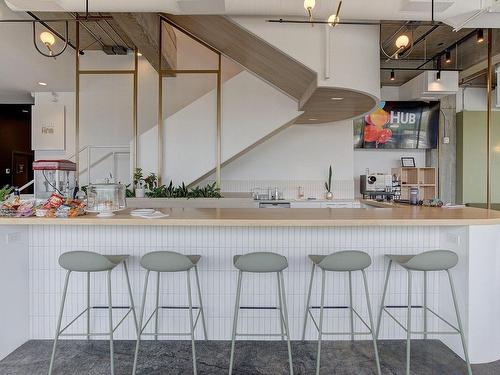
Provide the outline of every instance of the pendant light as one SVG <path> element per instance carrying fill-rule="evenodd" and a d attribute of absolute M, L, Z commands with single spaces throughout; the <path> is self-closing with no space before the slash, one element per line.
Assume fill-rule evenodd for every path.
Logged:
<path fill-rule="evenodd" d="M 483 29 L 478 29 L 476 37 L 477 43 L 481 43 L 484 42 L 484 34 Z"/>
<path fill-rule="evenodd" d="M 446 63 L 450 63 L 452 61 L 451 58 L 451 54 L 450 50 L 446 50 L 445 55 L 445 61 Z"/>
<path fill-rule="evenodd" d="M 60 51 L 54 54 L 53 47 L 56 42 L 55 37 L 53 34 L 47 31 L 42 32 L 39 36 L 40 41 L 44 44 L 48 51 L 48 53 L 41 50 L 38 45 L 36 35 L 36 22 L 32 22 L 33 36 L 33 43 L 36 49 L 42 56 L 47 57 L 54 58 L 62 54 L 66 49 L 68 45 L 68 31 L 69 27 L 68 25 L 68 21 L 65 21 L 65 32 L 64 39 L 65 43 Z"/>
<path fill-rule="evenodd" d="M 309 21 L 312 21 L 313 16 L 312 15 L 313 10 L 315 6 L 315 0 L 304 0 L 304 7 L 308 13 Z"/>
<path fill-rule="evenodd" d="M 395 73 L 394 69 L 392 69 L 390 75 L 390 80 L 393 81 L 395 80 Z"/>

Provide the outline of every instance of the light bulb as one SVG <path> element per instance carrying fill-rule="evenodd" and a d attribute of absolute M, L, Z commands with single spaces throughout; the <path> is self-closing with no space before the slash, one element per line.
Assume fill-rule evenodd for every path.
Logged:
<path fill-rule="evenodd" d="M 55 44 L 55 38 L 53 34 L 49 32 L 42 32 L 40 35 L 40 40 L 46 45 L 51 46 Z"/>
<path fill-rule="evenodd" d="M 410 41 L 408 36 L 407 36 L 403 34 L 396 39 L 395 44 L 398 49 L 405 48 L 407 47 Z"/>
<path fill-rule="evenodd" d="M 315 0 L 304 0 L 304 8 L 307 10 L 312 10 L 315 6 Z"/>
<path fill-rule="evenodd" d="M 329 25 L 329 26 L 333 27 L 335 24 L 339 22 L 339 17 L 335 14 L 331 14 L 333 15 L 330 15 L 327 21 Z"/>

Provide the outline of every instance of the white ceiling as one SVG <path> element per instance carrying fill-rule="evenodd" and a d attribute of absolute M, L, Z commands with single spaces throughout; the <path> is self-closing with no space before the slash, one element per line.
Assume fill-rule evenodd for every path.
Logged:
<path fill-rule="evenodd" d="M 1 69 L 0 78 L 0 102 L 20 102 L 30 98 L 30 93 L 37 91 L 72 91 L 74 86 L 74 54 L 70 47 L 60 56 L 56 60 L 44 57 L 37 52 L 33 46 L 32 27 L 31 23 L 0 23 L 0 52 L 0 65 Z M 25 18 L 9 10 L 1 0 L 0 2 L 0 19 Z M 39 81 L 46 82 L 48 86 L 39 86 Z M 58 41 L 59 47 L 62 41 Z"/>
<path fill-rule="evenodd" d="M 306 16 L 303 7 L 303 0 L 140 0 L 89 0 L 90 11 L 100 11 L 121 12 L 128 11 L 147 12 L 158 11 L 177 14 L 215 14 L 238 15 L 254 15 L 275 17 L 296 16 Z M 343 0 L 342 13 L 343 19 L 370 20 L 429 20 L 431 16 L 431 0 Z M 496 0 L 435 0 L 436 6 L 436 20 L 445 21 L 449 19 L 455 22 L 457 17 L 462 18 Z M 6 0 L 12 9 L 23 10 L 84 11 L 85 0 Z M 338 0 L 316 0 L 316 6 L 314 12 L 316 17 L 325 19 L 336 10 Z"/>

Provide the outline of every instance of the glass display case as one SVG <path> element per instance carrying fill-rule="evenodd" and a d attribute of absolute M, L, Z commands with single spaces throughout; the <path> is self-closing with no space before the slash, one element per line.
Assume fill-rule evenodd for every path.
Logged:
<path fill-rule="evenodd" d="M 97 217 L 106 217 L 113 216 L 114 212 L 122 210 L 126 208 L 126 188 L 124 184 L 110 183 L 103 183 L 99 184 L 92 184 L 87 187 L 87 211 L 99 213 Z"/>
<path fill-rule="evenodd" d="M 35 183 L 34 195 L 37 201 L 45 201 L 54 193 L 66 198 L 72 198 L 76 185 L 76 164 L 68 160 L 38 160 L 33 162 L 34 177 Z"/>

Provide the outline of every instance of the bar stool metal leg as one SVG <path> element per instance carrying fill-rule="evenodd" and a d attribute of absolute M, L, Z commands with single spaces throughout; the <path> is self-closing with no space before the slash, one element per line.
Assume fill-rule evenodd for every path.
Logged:
<path fill-rule="evenodd" d="M 283 309 L 282 298 L 281 285 L 279 273 L 276 274 L 277 278 L 277 287 L 278 307 L 280 325 L 281 339 L 283 342 L 284 340 L 284 326 Z"/>
<path fill-rule="evenodd" d="M 234 358 L 235 341 L 236 337 L 237 327 L 238 316 L 240 305 L 241 284 L 242 278 L 242 271 L 238 271 L 238 276 L 237 289 L 236 298 L 234 316 L 233 320 L 232 339 L 230 358 L 229 375 L 231 375 L 232 374 Z"/>
<path fill-rule="evenodd" d="M 56 350 L 59 336 L 61 328 L 62 320 L 67 293 L 68 284 L 71 271 L 68 270 L 66 274 L 61 303 L 58 319 L 56 329 L 55 336 L 51 358 L 49 368 L 48 374 L 51 375 L 53 370 L 54 363 Z"/>
<path fill-rule="evenodd" d="M 125 260 L 123 263 L 127 286 L 131 308 L 133 316 L 134 322 L 136 328 L 136 332 L 140 331 L 139 330 L 138 322 L 132 292 L 130 282 L 127 265 Z"/>
<path fill-rule="evenodd" d="M 320 363 L 321 349 L 321 345 L 323 325 L 323 317 L 325 289 L 325 270 L 322 270 L 322 277 L 321 296 L 320 317 L 319 323 L 318 334 L 318 343 L 317 358 L 316 375 L 320 375 Z"/>
<path fill-rule="evenodd" d="M 86 318 L 87 338 L 85 339 L 90 340 L 90 315 L 91 311 L 90 304 L 90 272 L 87 272 L 87 311 Z"/>
<path fill-rule="evenodd" d="M 362 270 L 363 279 L 365 291 L 367 307 L 368 311 L 370 325 L 370 329 L 372 337 L 374 348 L 377 370 L 378 375 L 381 375 L 381 369 L 379 355 L 378 350 L 377 341 L 374 330 L 374 323 L 371 304 L 370 301 L 368 285 L 366 274 L 364 270 Z"/>
<path fill-rule="evenodd" d="M 407 334 L 406 357 L 406 375 L 410 375 L 410 370 L 411 348 L 411 304 L 412 296 L 411 298 L 412 288 L 412 276 L 411 271 L 407 270 L 408 276 L 408 291 L 407 289 L 408 297 L 407 320 Z"/>
<path fill-rule="evenodd" d="M 135 375 L 137 366 L 138 355 L 140 342 L 141 338 L 141 334 L 143 329 L 143 322 L 145 306 L 147 292 L 148 282 L 150 271 L 148 270 L 147 269 L 144 284 L 144 288 L 142 298 L 142 302 L 140 311 L 139 322 L 138 326 L 139 326 L 135 351 L 132 375 Z"/>
<path fill-rule="evenodd" d="M 156 286 L 156 295 L 155 304 L 156 308 L 155 313 L 155 341 L 159 340 L 158 339 L 158 331 L 159 311 L 159 299 L 160 281 L 161 273 L 157 271 Z"/>
<path fill-rule="evenodd" d="M 197 287 L 198 293 L 199 308 L 202 321 L 204 335 L 204 339 L 207 340 L 208 334 L 207 336 L 207 331 L 205 317 L 203 305 L 202 301 L 202 297 L 199 279 L 198 271 L 197 266 L 194 266 Z"/>
<path fill-rule="evenodd" d="M 289 361 L 290 375 L 294 375 L 293 368 L 293 363 L 291 347 L 290 336 L 287 307 L 286 300 L 286 296 L 284 282 L 283 273 L 279 271 L 278 276 L 279 276 L 278 281 L 278 285 L 281 281 L 281 288 L 280 288 L 282 296 L 281 297 L 282 300 L 283 314 L 282 314 L 280 309 L 280 319 L 284 327 L 287 338 L 287 342 L 288 352 Z"/>
<path fill-rule="evenodd" d="M 110 355 L 110 370 L 111 375 L 114 375 L 114 354 L 113 331 L 113 327 L 112 308 L 111 275 L 111 270 L 109 270 L 107 275 L 108 302 L 109 307 L 108 311 L 109 333 Z"/>
<path fill-rule="evenodd" d="M 188 270 L 187 273 L 187 283 L 188 295 L 189 309 L 190 323 L 191 335 L 192 349 L 193 371 L 195 375 L 197 374 L 196 354 L 195 343 L 194 321 L 193 316 L 192 300 L 191 281 L 190 270 Z"/>
<path fill-rule="evenodd" d="M 354 321 L 353 302 L 352 283 L 352 272 L 350 271 L 348 272 L 349 282 L 349 295 L 350 301 L 349 305 L 350 319 L 350 327 L 351 337 L 351 341 L 354 341 Z"/>
<path fill-rule="evenodd" d="M 313 262 L 310 280 L 308 290 L 306 305 L 304 316 L 303 330 L 302 335 L 302 341 L 306 340 L 305 339 L 306 328 L 307 324 L 309 311 L 311 294 L 312 290 L 312 286 L 314 278 L 315 265 Z"/>
<path fill-rule="evenodd" d="M 461 339 L 467 366 L 468 375 L 472 375 L 472 373 L 467 347 L 462 324 L 460 315 L 459 311 L 458 302 L 456 296 L 453 279 L 449 270 L 446 270 L 450 284 L 451 291 L 455 310 L 456 312 L 457 322 Z"/>
<path fill-rule="evenodd" d="M 424 283 L 424 287 L 423 306 L 424 304 L 423 311 L 423 328 L 425 333 L 424 334 L 424 339 L 427 339 L 428 335 L 427 334 L 427 271 L 423 271 Z"/>
<path fill-rule="evenodd" d="M 376 333 L 376 338 L 378 341 L 380 330 L 380 328 L 382 316 L 385 306 L 385 300 L 391 269 L 393 261 L 389 259 L 389 262 L 385 280 L 384 284 L 384 288 L 381 301 L 377 324 Z"/>

